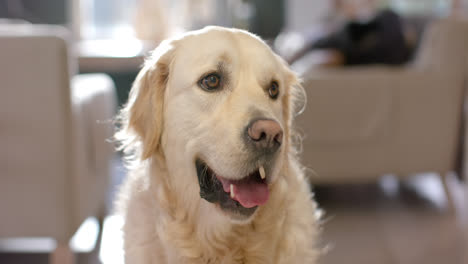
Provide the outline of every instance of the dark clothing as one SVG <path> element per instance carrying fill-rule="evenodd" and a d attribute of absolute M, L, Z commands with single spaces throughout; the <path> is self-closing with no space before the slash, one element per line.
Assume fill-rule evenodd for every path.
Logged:
<path fill-rule="evenodd" d="M 395 65 L 402 64 L 408 61 L 410 52 L 408 47 L 405 41 L 402 24 L 398 15 L 390 10 L 383 10 L 373 19 L 365 23 L 351 22 L 347 23 L 342 29 L 330 35 L 315 42 L 311 47 L 313 49 L 334 49 L 339 51 L 344 55 L 346 65 L 375 64 L 388 64 Z"/>

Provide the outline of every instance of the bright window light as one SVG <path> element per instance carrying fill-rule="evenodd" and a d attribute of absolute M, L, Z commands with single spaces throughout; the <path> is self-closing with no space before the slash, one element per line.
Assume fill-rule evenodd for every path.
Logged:
<path fill-rule="evenodd" d="M 99 224 L 96 218 L 90 217 L 85 220 L 74 235 L 70 241 L 70 248 L 75 252 L 91 252 L 95 248 L 99 232 Z"/>
<path fill-rule="evenodd" d="M 121 229 L 123 225 L 123 220 L 122 216 L 118 215 L 107 216 L 104 222 L 104 228 L 102 237 L 101 246 L 99 257 L 103 264 L 124 264 L 123 242 L 123 238 Z"/>

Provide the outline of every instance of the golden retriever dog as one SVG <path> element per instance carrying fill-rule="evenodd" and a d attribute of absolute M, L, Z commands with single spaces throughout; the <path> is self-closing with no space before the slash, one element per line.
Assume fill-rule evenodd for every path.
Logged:
<path fill-rule="evenodd" d="M 207 27 L 201 30 L 190 32 L 180 37 L 162 42 L 146 61 L 131 90 L 128 102 L 120 115 L 122 126 L 117 136 L 125 150 L 131 154 L 130 171 L 120 193 L 118 204 L 124 217 L 124 240 L 125 262 L 133 264 L 144 263 L 221 263 L 225 264 L 244 263 L 305 263 L 314 264 L 319 254 L 317 242 L 319 212 L 314 202 L 302 168 L 297 159 L 293 135 L 292 120 L 300 105 L 304 105 L 305 95 L 295 75 L 281 59 L 259 38 L 245 31 L 218 27 Z"/>

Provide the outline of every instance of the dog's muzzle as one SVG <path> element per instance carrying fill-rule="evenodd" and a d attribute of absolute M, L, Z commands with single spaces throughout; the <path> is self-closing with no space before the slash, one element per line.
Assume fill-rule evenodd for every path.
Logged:
<path fill-rule="evenodd" d="M 272 164 L 282 143 L 283 137 L 283 131 L 280 125 L 276 121 L 268 119 L 255 119 L 245 128 L 243 138 L 249 152 L 250 159 L 245 166 L 253 168 L 248 173 L 242 177 L 234 179 L 225 177 L 216 173 L 216 168 L 210 167 L 206 162 L 199 158 L 196 159 L 195 164 L 200 187 L 200 196 L 209 202 L 219 204 L 221 208 L 243 218 L 246 218 L 252 215 L 258 207 L 266 203 L 269 197 L 269 185 Z"/>

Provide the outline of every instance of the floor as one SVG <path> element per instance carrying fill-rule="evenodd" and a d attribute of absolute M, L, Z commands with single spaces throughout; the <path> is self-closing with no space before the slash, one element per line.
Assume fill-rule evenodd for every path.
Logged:
<path fill-rule="evenodd" d="M 468 264 L 468 188 L 459 182 L 453 174 L 448 180 L 456 209 L 450 211 L 439 177 L 431 174 L 423 174 L 412 177 L 410 181 L 401 182 L 391 175 L 385 175 L 377 184 L 333 186 L 315 188 L 317 200 L 326 213 L 323 222 L 322 244 L 326 252 L 322 258 L 321 264 L 341 264 L 346 263 L 377 264 Z M 121 241 L 119 228 L 123 220 L 115 216 L 108 216 L 105 221 L 102 239 L 90 238 L 97 234 L 97 222 L 90 220 L 83 226 L 75 240 L 97 240 L 92 246 L 94 250 L 82 246 L 77 255 L 77 264 L 115 264 L 122 263 Z M 0 264 L 43 263 L 48 263 L 46 243 L 51 243 L 46 240 L 41 244 L 44 249 L 31 252 L 23 250 L 6 251 L 0 242 Z M 114 191 L 125 171 L 117 162 L 114 173 L 117 177 L 114 183 Z"/>
<path fill-rule="evenodd" d="M 345 186 L 324 188 L 318 191 L 318 198 L 321 205 L 326 211 L 323 239 L 328 246 L 328 253 L 323 256 L 322 263 L 327 264 L 355 263 L 366 264 L 378 263 L 380 264 L 468 264 L 468 223 L 466 213 L 468 208 L 467 197 L 461 185 L 453 180 L 451 188 L 455 194 L 455 200 L 457 209 L 455 214 L 449 211 L 442 187 L 439 178 L 435 175 L 418 175 L 413 182 L 401 184 L 393 178 L 388 178 L 376 185 Z"/>

